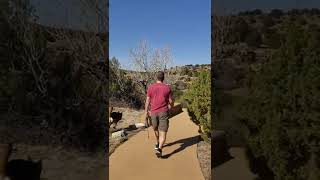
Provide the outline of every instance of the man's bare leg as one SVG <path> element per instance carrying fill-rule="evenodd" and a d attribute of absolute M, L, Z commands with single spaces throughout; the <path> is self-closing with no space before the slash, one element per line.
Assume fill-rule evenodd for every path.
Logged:
<path fill-rule="evenodd" d="M 156 139 L 157 144 L 159 144 L 159 131 L 158 130 L 154 130 L 154 132 Z"/>
<path fill-rule="evenodd" d="M 161 150 L 165 142 L 166 138 L 167 132 L 161 131 L 159 131 L 159 147 Z"/>

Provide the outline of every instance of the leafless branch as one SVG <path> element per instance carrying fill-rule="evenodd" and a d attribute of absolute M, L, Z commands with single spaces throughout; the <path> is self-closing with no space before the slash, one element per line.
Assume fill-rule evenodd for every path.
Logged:
<path fill-rule="evenodd" d="M 173 61 L 172 62 L 172 57 L 171 50 L 168 46 L 162 49 L 151 49 L 145 40 L 140 42 L 137 48 L 133 49 L 130 50 L 130 54 L 129 54 L 132 61 L 135 73 L 133 75 L 135 80 L 136 79 L 143 80 L 147 82 L 147 84 L 150 84 L 154 79 L 154 74 L 158 71 L 164 71 L 168 68 L 169 68 Z"/>
<path fill-rule="evenodd" d="M 27 65 L 29 71 L 32 75 L 35 81 L 36 87 L 43 96 L 47 93 L 47 81 L 45 77 L 49 71 L 42 66 L 40 61 L 44 56 L 45 51 L 44 42 L 45 40 L 38 36 L 41 34 L 41 30 L 35 23 L 35 19 L 25 15 L 25 8 L 27 8 L 24 4 L 19 1 L 10 1 L 10 5 L 12 10 L 11 14 L 9 16 L 5 16 L 8 23 L 11 29 L 15 32 L 17 39 L 18 43 L 21 44 L 22 51 L 20 59 Z"/>

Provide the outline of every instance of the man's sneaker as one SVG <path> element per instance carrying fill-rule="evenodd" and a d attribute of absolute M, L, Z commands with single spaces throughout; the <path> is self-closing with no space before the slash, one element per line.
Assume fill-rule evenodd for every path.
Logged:
<path fill-rule="evenodd" d="M 159 159 L 162 155 L 162 149 L 158 148 L 157 150 L 156 148 L 156 154 Z"/>
<path fill-rule="evenodd" d="M 155 150 L 159 149 L 159 143 L 158 143 L 156 144 L 155 145 Z"/>

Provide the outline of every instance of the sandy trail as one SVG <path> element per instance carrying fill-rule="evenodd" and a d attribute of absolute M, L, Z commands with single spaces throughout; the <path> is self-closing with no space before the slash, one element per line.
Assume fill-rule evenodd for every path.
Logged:
<path fill-rule="evenodd" d="M 152 128 L 148 128 L 150 138 L 148 139 L 147 130 L 140 132 L 129 140 L 116 149 L 114 153 L 109 158 L 109 180 L 164 180 L 162 179 L 170 180 L 182 179 L 187 180 L 204 180 L 197 157 L 196 148 L 199 141 L 198 127 L 191 121 L 185 108 L 183 112 L 175 116 L 170 119 L 169 131 L 167 136 L 166 145 L 163 149 L 163 153 L 164 159 L 160 159 L 156 157 L 154 149 L 155 140 Z"/>
<path fill-rule="evenodd" d="M 234 147 L 229 150 L 230 154 L 233 158 L 230 160 L 221 165 L 220 165 L 212 170 L 213 179 L 221 180 L 219 179 L 228 180 L 240 179 L 243 180 L 253 180 L 258 177 L 257 176 L 251 172 L 248 166 L 248 163 L 246 159 L 245 153 L 245 149 L 240 147 Z"/>

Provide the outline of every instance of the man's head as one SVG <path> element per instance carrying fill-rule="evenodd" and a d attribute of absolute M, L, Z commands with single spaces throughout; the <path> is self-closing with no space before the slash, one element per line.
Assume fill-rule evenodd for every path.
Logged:
<path fill-rule="evenodd" d="M 158 73 L 157 71 L 156 77 L 157 81 L 159 81 L 163 82 L 164 80 L 164 72 L 163 71 L 159 71 Z"/>

